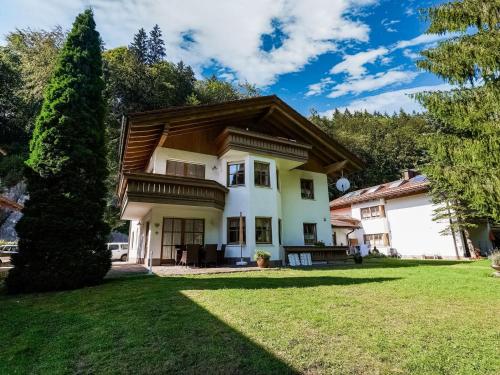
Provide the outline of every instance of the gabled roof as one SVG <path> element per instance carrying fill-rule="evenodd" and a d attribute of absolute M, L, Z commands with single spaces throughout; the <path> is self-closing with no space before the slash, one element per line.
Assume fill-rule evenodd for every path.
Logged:
<path fill-rule="evenodd" d="M 383 198 L 387 199 L 418 194 L 428 191 L 430 182 L 425 175 L 418 175 L 408 180 L 398 180 L 379 185 L 377 189 L 366 188 L 351 192 L 330 202 L 330 209 L 345 207 L 351 205 L 351 204 Z"/>
<path fill-rule="evenodd" d="M 245 124 L 252 123 L 289 139 L 294 139 L 312 146 L 311 152 L 320 159 L 328 172 L 342 169 L 347 173 L 359 170 L 363 167 L 364 162 L 276 96 L 271 95 L 216 104 L 192 106 L 174 107 L 164 109 L 128 114 L 122 124 L 122 137 L 120 145 L 120 163 L 122 172 L 141 171 L 145 169 L 154 149 L 165 142 L 167 137 L 185 134 L 211 128 L 219 128 L 223 129 L 228 126 L 244 126 L 238 124 Z"/>

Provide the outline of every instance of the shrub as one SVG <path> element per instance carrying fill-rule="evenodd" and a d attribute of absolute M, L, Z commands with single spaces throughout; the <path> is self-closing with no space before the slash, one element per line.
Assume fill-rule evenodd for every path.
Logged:
<path fill-rule="evenodd" d="M 492 262 L 493 265 L 500 266 L 500 250 L 496 250 L 491 253 L 490 258 Z"/>
<path fill-rule="evenodd" d="M 314 246 L 317 247 L 323 248 L 325 247 L 325 243 L 322 241 L 318 241 L 314 243 Z"/>
<path fill-rule="evenodd" d="M 271 256 L 272 255 L 268 252 L 263 250 L 256 250 L 254 257 L 255 260 L 260 259 L 258 258 L 265 259 L 269 260 Z"/>

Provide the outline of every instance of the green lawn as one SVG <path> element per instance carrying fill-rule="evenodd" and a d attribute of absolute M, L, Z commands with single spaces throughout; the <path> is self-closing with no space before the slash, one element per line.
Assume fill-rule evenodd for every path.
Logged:
<path fill-rule="evenodd" d="M 117 373 L 150 374 L 155 373 L 198 374 L 277 373 L 339 374 L 500 374 L 500 279 L 492 278 L 488 262 L 458 263 L 439 261 L 387 260 L 370 260 L 363 265 L 305 270 L 272 270 L 259 272 L 164 278 L 141 276 L 110 280 L 100 286 L 76 291 L 16 296 L 0 295 L 0 374 L 23 373 Z"/>

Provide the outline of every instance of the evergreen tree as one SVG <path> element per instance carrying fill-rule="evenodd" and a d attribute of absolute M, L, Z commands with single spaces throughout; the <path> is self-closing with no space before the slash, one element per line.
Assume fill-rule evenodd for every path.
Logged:
<path fill-rule="evenodd" d="M 162 33 L 160 27 L 156 24 L 150 32 L 149 38 L 147 41 L 147 63 L 151 65 L 159 62 L 165 59 L 166 55 L 165 48 L 165 44 L 162 38 Z"/>
<path fill-rule="evenodd" d="M 149 44 L 147 35 L 145 30 L 142 27 L 134 36 L 133 42 L 131 43 L 129 47 L 133 52 L 139 61 L 139 62 L 144 64 L 148 61 L 149 51 L 148 53 Z"/>
<path fill-rule="evenodd" d="M 33 136 L 30 146 L 30 156 L 26 164 L 26 177 L 30 198 L 23 211 L 23 217 L 16 227 L 19 237 L 19 254 L 13 257 L 14 268 L 9 272 L 6 282 L 9 292 L 22 292 L 69 289 L 99 283 L 110 268 L 110 253 L 106 248 L 107 226 L 103 221 L 106 189 L 104 183 L 107 173 L 105 156 L 104 123 L 105 107 L 102 92 L 104 84 L 102 79 L 101 40 L 95 28 L 92 10 L 87 10 L 77 17 L 58 58 L 52 78 L 46 90 L 41 112 L 36 122 Z"/>
<path fill-rule="evenodd" d="M 437 211 L 436 219 L 446 214 L 450 207 L 455 214 L 454 223 L 467 235 L 466 227 L 479 217 L 500 221 L 500 0 L 463 0 L 449 2 L 427 10 L 425 16 L 430 22 L 429 33 L 445 34 L 452 31 L 459 35 L 441 43 L 435 47 L 422 52 L 424 59 L 418 62 L 419 67 L 438 75 L 459 88 L 446 92 L 422 93 L 416 96 L 427 110 L 435 129 L 423 139 L 431 159 L 424 170 L 432 182 L 432 194 L 436 202 L 446 202 L 449 206 Z"/>
<path fill-rule="evenodd" d="M 410 168 L 418 168 L 427 161 L 425 150 L 422 145 L 414 141 L 430 130 L 424 115 L 410 115 L 402 111 L 392 115 L 362 112 L 350 113 L 347 109 L 344 113 L 335 110 L 330 118 L 323 117 L 313 112 L 310 119 L 328 134 L 354 152 L 365 161 L 366 167 L 361 171 L 350 175 L 351 189 L 355 190 L 399 179 L 403 170 Z M 331 199 L 342 195 L 332 183 L 330 189 Z"/>

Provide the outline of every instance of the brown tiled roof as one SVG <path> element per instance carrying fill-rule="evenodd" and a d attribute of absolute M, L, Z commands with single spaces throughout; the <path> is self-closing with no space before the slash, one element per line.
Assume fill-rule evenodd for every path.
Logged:
<path fill-rule="evenodd" d="M 16 202 L 5 197 L 1 196 L 0 197 L 0 208 L 16 211 L 18 211 L 22 210 L 23 206 L 23 205 Z"/>
<path fill-rule="evenodd" d="M 360 220 L 359 220 L 347 215 L 333 214 L 331 216 L 331 225 L 335 227 L 342 228 L 358 228 L 362 225 L 360 225 Z"/>
<path fill-rule="evenodd" d="M 330 209 L 344 207 L 356 203 L 377 199 L 384 198 L 386 199 L 418 194 L 428 191 L 429 187 L 429 181 L 424 175 L 419 175 L 407 180 L 399 180 L 351 192 L 330 202 Z"/>

